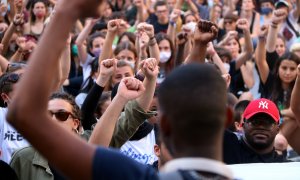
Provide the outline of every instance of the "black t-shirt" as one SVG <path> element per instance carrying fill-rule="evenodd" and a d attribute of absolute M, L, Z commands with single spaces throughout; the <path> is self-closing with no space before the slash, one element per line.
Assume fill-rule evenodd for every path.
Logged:
<path fill-rule="evenodd" d="M 231 94 L 232 93 L 237 97 L 238 97 L 244 92 L 248 90 L 245 86 L 245 85 L 240 69 L 236 70 L 236 61 L 234 60 L 232 60 L 229 65 L 230 65 L 230 68 L 229 73 L 231 77 L 230 90 Z"/>
<path fill-rule="evenodd" d="M 169 25 L 168 23 L 164 24 L 159 24 L 157 17 L 155 14 L 150 14 L 149 18 L 147 20 L 148 23 L 153 25 L 155 33 L 156 34 L 160 32 L 167 33 L 168 25 Z"/>
<path fill-rule="evenodd" d="M 262 155 L 258 154 L 251 149 L 247 145 L 242 138 L 239 140 L 236 135 L 228 130 L 225 130 L 224 136 L 223 149 L 224 162 L 227 164 L 233 164 L 254 163 L 276 163 L 287 162 L 291 162 L 284 157 L 286 156 L 278 155 L 274 148 L 272 152 L 265 154 Z"/>
<path fill-rule="evenodd" d="M 279 56 L 276 51 L 272 52 L 266 52 L 266 57 L 267 63 L 269 67 L 270 72 L 273 72 L 274 67 L 278 58 L 279 58 Z"/>

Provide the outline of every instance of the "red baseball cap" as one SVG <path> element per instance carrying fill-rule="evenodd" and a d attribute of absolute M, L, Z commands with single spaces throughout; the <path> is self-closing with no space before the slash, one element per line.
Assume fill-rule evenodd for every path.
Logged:
<path fill-rule="evenodd" d="M 243 118 L 247 119 L 247 120 L 249 119 L 258 113 L 265 113 L 272 117 L 275 122 L 278 123 L 280 119 L 280 116 L 279 111 L 276 105 L 271 101 L 267 99 L 262 98 L 250 102 L 250 103 L 245 110 L 243 114 Z"/>

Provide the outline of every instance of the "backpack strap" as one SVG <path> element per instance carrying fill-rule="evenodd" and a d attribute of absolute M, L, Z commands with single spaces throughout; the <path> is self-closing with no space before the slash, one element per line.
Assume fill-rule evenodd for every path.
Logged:
<path fill-rule="evenodd" d="M 296 35 L 298 38 L 300 35 L 300 33 L 297 31 L 296 31 L 294 27 L 291 23 L 288 17 L 286 20 L 287 24 L 290 28 Z M 299 17 L 299 19 L 300 19 L 300 18 Z"/>

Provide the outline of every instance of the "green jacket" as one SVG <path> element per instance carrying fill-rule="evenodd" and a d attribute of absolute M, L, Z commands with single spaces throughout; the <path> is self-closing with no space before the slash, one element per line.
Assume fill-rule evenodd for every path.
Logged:
<path fill-rule="evenodd" d="M 53 180 L 54 178 L 49 166 L 47 160 L 43 157 L 32 147 L 27 147 L 16 151 L 13 155 L 11 160 L 10 165 L 15 171 L 19 179 L 20 180 Z M 110 145 L 110 147 L 118 148 L 122 146 L 126 141 L 132 137 L 140 125 L 147 119 L 155 115 L 155 112 L 144 112 L 142 108 L 140 108 L 138 104 L 135 100 L 129 102 L 126 104 L 124 112 L 122 112 L 116 125 Z M 91 134 L 91 131 L 86 131 L 81 137 L 87 140 Z"/>

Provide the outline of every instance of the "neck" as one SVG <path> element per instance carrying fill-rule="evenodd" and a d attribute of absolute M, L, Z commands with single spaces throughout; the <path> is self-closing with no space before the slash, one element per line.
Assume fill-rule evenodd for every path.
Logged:
<path fill-rule="evenodd" d="M 40 18 L 36 17 L 35 23 L 43 23 L 44 21 L 44 17 Z"/>
<path fill-rule="evenodd" d="M 190 148 L 184 147 L 185 148 L 181 149 L 183 151 L 176 151 L 174 155 L 175 158 L 190 157 L 197 157 L 201 158 L 201 157 L 215 160 L 219 161 L 223 161 L 222 150 L 222 143 L 215 144 L 217 145 L 211 146 L 194 147 Z"/>
<path fill-rule="evenodd" d="M 282 87 L 284 91 L 285 89 L 285 91 L 289 89 L 289 84 L 287 83 L 282 82 Z"/>
<path fill-rule="evenodd" d="M 272 152 L 274 145 L 273 147 L 273 143 L 268 147 L 264 149 L 258 149 L 260 150 L 256 149 L 249 144 L 246 139 L 245 136 L 243 138 L 245 143 L 246 143 L 248 147 L 258 154 L 266 154 Z"/>
<path fill-rule="evenodd" d="M 167 24 L 168 23 L 168 19 L 160 19 L 162 20 L 158 19 L 159 24 Z"/>

